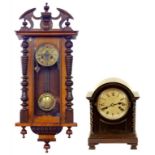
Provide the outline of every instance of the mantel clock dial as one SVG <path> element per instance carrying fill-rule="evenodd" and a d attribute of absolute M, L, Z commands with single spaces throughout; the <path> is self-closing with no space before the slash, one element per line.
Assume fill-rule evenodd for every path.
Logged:
<path fill-rule="evenodd" d="M 120 89 L 116 88 L 110 88 L 103 90 L 99 95 L 97 101 L 97 109 L 101 116 L 109 120 L 117 120 L 121 118 L 126 115 L 129 109 L 129 101 L 128 97 L 126 93 Z"/>
<path fill-rule="evenodd" d="M 42 66 L 49 67 L 47 66 L 52 66 L 58 61 L 59 55 L 58 49 L 51 44 L 43 44 L 45 45 L 41 45 L 37 50 L 35 56 L 37 62 Z"/>
<path fill-rule="evenodd" d="M 139 97 L 137 93 L 133 92 L 128 85 L 123 81 L 119 79 L 115 78 L 110 79 L 112 78 L 106 80 L 101 84 L 92 92 L 90 92 L 87 96 L 87 98 L 90 102 L 91 112 L 90 110 L 91 120 L 91 130 L 90 135 L 88 139 L 88 144 L 90 149 L 95 149 L 95 145 L 99 144 L 100 143 L 126 143 L 131 145 L 131 149 L 136 149 L 138 143 L 138 139 L 136 135 L 135 128 L 135 115 L 136 101 Z"/>
<path fill-rule="evenodd" d="M 26 130 L 27 126 L 31 128 L 32 132 L 38 135 L 38 141 L 42 141 L 45 142 L 44 147 L 47 153 L 50 147 L 49 143 L 52 141 L 56 141 L 55 135 L 62 131 L 63 127 L 67 127 L 66 133 L 70 139 L 72 132 L 71 128 L 78 125 L 74 121 L 73 116 L 74 118 L 73 104 L 72 85 L 73 87 L 72 74 L 72 66 L 73 58 L 72 54 L 73 50 L 72 49 L 73 45 L 72 40 L 76 38 L 78 31 L 73 30 L 70 25 L 70 19 L 73 19 L 72 15 L 63 9 L 57 8 L 59 13 L 57 17 L 53 17 L 51 12 L 49 12 L 49 7 L 47 3 L 44 7 L 45 12 L 42 12 L 40 17 L 35 17 L 34 12 L 36 9 L 34 8 L 27 11 L 21 15 L 20 19 L 23 19 L 23 26 L 16 33 L 19 38 L 23 40 L 22 45 L 23 50 L 22 51 L 22 83 L 21 81 L 22 89 L 22 98 L 21 96 L 22 104 L 22 108 L 20 112 L 20 122 L 15 124 L 22 127 L 21 133 L 25 138 Z M 34 20 L 40 20 L 40 28 L 34 28 Z M 54 21 L 59 20 L 58 28 L 53 29 Z"/>

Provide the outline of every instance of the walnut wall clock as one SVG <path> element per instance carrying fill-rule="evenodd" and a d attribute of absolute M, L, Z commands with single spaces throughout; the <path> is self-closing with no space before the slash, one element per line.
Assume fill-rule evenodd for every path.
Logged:
<path fill-rule="evenodd" d="M 100 85 L 92 92 L 88 93 L 87 98 L 89 100 L 91 109 L 90 116 L 91 114 L 91 128 L 90 135 L 88 140 L 88 144 L 90 149 L 95 149 L 95 145 L 99 144 L 100 143 L 126 143 L 130 145 L 131 145 L 131 149 L 135 149 L 137 148 L 138 140 L 135 129 L 135 113 L 136 101 L 139 97 L 138 93 L 132 91 L 126 83 L 119 79 L 113 78 L 114 79 L 110 79 L 106 80 Z"/>
<path fill-rule="evenodd" d="M 26 132 L 26 127 L 29 126 L 34 133 L 39 135 L 38 141 L 44 141 L 45 143 L 44 147 L 47 153 L 50 147 L 49 142 L 51 141 L 55 141 L 55 135 L 61 132 L 64 126 L 68 128 L 66 132 L 69 138 L 72 133 L 71 127 L 77 126 L 73 119 L 73 113 L 72 102 L 73 98 L 72 93 L 72 87 L 73 83 L 72 78 L 72 59 L 73 61 L 72 50 L 73 44 L 71 40 L 76 38 L 78 32 L 73 30 L 70 26 L 69 20 L 73 18 L 68 12 L 62 9 L 58 8 L 57 9 L 59 13 L 58 17 L 53 17 L 51 12 L 49 12 L 49 7 L 47 3 L 44 8 L 44 12 L 42 12 L 40 17 L 36 17 L 34 14 L 35 8 L 29 10 L 22 14 L 20 18 L 24 20 L 23 25 L 19 31 L 15 31 L 18 37 L 23 40 L 22 45 L 22 74 L 22 94 L 21 98 L 22 102 L 22 108 L 20 112 L 20 122 L 15 124 L 22 127 L 21 134 L 25 137 Z M 34 20 L 40 20 L 40 28 L 34 28 Z M 59 28 L 53 28 L 54 25 L 53 20 L 59 20 Z"/>

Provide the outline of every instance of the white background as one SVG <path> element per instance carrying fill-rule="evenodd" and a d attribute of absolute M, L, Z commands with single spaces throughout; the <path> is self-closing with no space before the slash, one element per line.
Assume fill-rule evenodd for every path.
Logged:
<path fill-rule="evenodd" d="M 64 129 L 60 134 L 56 136 L 57 141 L 51 144 L 51 149 L 49 154 L 57 155 L 62 153 L 67 154 L 77 154 L 94 155 L 101 154 L 138 155 L 155 154 L 154 144 L 155 134 L 155 99 L 155 54 L 155 0 L 86 0 L 84 1 L 80 0 L 76 1 L 70 0 L 23 0 L 6 0 L 1 2 L 0 11 L 0 17 L 1 21 L 0 30 L 0 79 L 0 103 L 1 107 L 0 114 L 0 154 L 26 155 L 31 154 L 44 155 L 43 142 L 37 142 L 37 135 L 33 134 L 28 128 L 28 134 L 24 140 L 20 136 L 20 128 L 15 127 L 14 123 L 19 121 L 19 117 L 21 89 L 20 83 L 21 79 L 21 64 L 20 59 L 21 43 L 16 36 L 14 31 L 20 28 L 21 23 L 18 19 L 23 12 L 34 7 L 38 8 L 34 15 L 39 16 L 43 9 L 44 3 L 48 1 L 56 17 L 57 15 L 56 7 L 64 9 L 71 13 L 75 19 L 72 23 L 73 30 L 79 30 L 79 34 L 76 41 L 74 41 L 74 62 L 73 66 L 74 86 L 74 98 L 75 120 L 78 124 L 78 128 L 73 128 L 73 135 L 71 139 L 68 139 Z M 87 141 L 90 127 L 89 120 L 89 104 L 85 97 L 88 91 L 93 90 L 96 84 L 108 77 L 118 77 L 129 83 L 133 90 L 139 91 L 140 98 L 137 102 L 137 115 L 136 119 L 137 125 L 137 133 L 139 140 L 138 150 L 130 150 L 129 146 L 125 144 L 101 144 L 96 146 L 96 151 L 88 150 Z"/>

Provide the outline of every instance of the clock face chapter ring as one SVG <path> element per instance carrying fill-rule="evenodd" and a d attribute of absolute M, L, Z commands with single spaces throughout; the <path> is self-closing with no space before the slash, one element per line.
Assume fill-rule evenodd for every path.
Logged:
<path fill-rule="evenodd" d="M 40 66 L 48 67 L 52 66 L 58 61 L 59 57 L 59 53 L 57 48 L 52 44 L 44 44 L 40 46 L 39 47 L 36 52 L 35 54 L 35 58 L 38 64 L 42 65 Z"/>
<path fill-rule="evenodd" d="M 122 118 L 126 115 L 128 111 L 130 106 L 129 99 L 126 93 L 120 89 L 116 88 L 108 88 L 104 90 L 103 90 L 99 95 L 97 99 L 97 104 L 96 102 L 97 108 L 97 109 L 100 115 L 104 118 L 108 120 L 114 121 Z"/>
<path fill-rule="evenodd" d="M 41 94 L 38 100 L 38 105 L 41 110 L 46 111 L 50 111 L 55 107 L 56 103 L 56 99 L 52 94 L 48 93 L 45 93 Z"/>

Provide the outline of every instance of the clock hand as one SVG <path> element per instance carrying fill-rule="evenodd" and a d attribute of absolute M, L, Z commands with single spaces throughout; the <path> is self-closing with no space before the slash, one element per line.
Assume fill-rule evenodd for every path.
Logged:
<path fill-rule="evenodd" d="M 50 60 L 49 59 L 49 55 L 48 51 L 46 51 L 45 56 L 46 61 Z"/>
<path fill-rule="evenodd" d="M 111 103 L 109 107 L 112 107 L 118 104 L 119 103 Z"/>
<path fill-rule="evenodd" d="M 111 105 L 104 107 L 101 108 L 101 110 L 105 110 L 112 106 L 112 103 Z"/>
<path fill-rule="evenodd" d="M 105 110 L 110 106 L 106 106 L 106 107 L 101 108 L 101 110 Z"/>
<path fill-rule="evenodd" d="M 117 103 L 113 103 L 109 106 L 119 105 L 124 104 L 123 102 L 119 102 Z"/>
<path fill-rule="evenodd" d="M 121 103 L 125 104 L 123 102 L 119 102 L 117 103 L 113 103 L 108 106 L 101 108 L 101 110 L 105 110 L 109 108 L 110 107 L 114 107 L 112 106 L 123 104 Z"/>
<path fill-rule="evenodd" d="M 108 109 L 108 108 L 113 106 L 117 104 L 112 104 L 114 103 L 110 104 L 111 105 L 107 106 L 100 109 L 104 110 Z"/>

